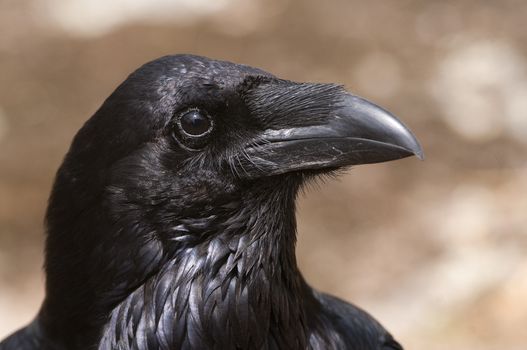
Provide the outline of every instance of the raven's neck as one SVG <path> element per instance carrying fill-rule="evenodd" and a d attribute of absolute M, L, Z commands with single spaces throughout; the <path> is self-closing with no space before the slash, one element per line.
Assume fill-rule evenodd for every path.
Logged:
<path fill-rule="evenodd" d="M 118 343 L 140 348 L 158 348 L 165 344 L 170 348 L 226 348 L 299 348 L 306 348 L 307 322 L 304 303 L 311 301 L 312 297 L 298 270 L 295 257 L 295 245 L 296 225 L 294 211 L 294 193 L 275 192 L 277 197 L 255 193 L 239 202 L 228 205 L 234 208 L 228 216 L 188 219 L 178 226 L 181 233 L 175 241 L 175 253 L 163 266 L 160 271 L 129 296 L 112 311 L 110 321 L 106 326 L 100 348 L 115 348 Z M 193 232 L 193 227 L 198 227 L 206 237 L 197 245 L 185 246 L 185 241 L 194 239 L 199 232 Z"/>
<path fill-rule="evenodd" d="M 101 222 L 75 217 L 71 221 L 83 223 L 77 226 L 51 223 L 50 227 L 74 227 L 79 232 L 73 237 L 66 232 L 50 231 L 48 238 L 47 271 L 47 297 L 39 318 L 50 337 L 63 342 L 68 348 L 115 348 L 117 343 L 130 345 L 122 348 L 162 348 L 162 344 L 170 348 L 305 348 L 308 330 L 313 323 L 306 310 L 316 310 L 317 306 L 310 289 L 305 283 L 298 269 L 295 254 L 296 229 L 295 210 L 296 187 L 289 182 L 277 186 L 249 188 L 241 198 L 236 198 L 211 212 L 191 215 L 179 219 L 153 239 L 148 235 L 122 229 L 117 233 L 101 232 L 98 227 L 112 227 Z M 95 237 L 99 243 L 95 249 L 80 249 L 81 255 L 72 254 L 62 261 L 70 246 L 80 244 L 84 233 Z M 62 220 L 67 216 L 55 215 Z M 135 237 L 143 237 L 143 241 L 138 241 Z"/>

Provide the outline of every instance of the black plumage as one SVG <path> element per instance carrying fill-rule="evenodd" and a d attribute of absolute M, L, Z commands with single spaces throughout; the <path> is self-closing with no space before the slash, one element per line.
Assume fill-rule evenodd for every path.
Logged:
<path fill-rule="evenodd" d="M 0 349 L 401 349 L 400 345 L 372 318 L 359 308 L 309 287 L 298 270 L 295 255 L 296 226 L 295 201 L 299 188 L 312 178 L 346 166 L 397 159 L 414 154 L 421 156 L 421 149 L 412 134 L 389 113 L 335 85 L 298 83 L 283 80 L 251 67 L 189 55 L 167 56 L 144 65 L 126 79 L 77 134 L 56 176 L 46 216 L 47 236 L 45 257 L 46 299 L 33 323 L 2 341 Z"/>

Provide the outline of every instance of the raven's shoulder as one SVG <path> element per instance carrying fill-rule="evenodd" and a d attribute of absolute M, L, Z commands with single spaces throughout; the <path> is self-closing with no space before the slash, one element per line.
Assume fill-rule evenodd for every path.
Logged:
<path fill-rule="evenodd" d="M 54 343 L 45 337 L 43 333 L 38 320 L 35 320 L 27 326 L 15 332 L 9 336 L 0 343 L 0 350 L 65 350 L 65 348 Z"/>
<path fill-rule="evenodd" d="M 387 331 L 371 316 L 363 310 L 336 297 L 324 293 L 314 292 L 314 295 L 320 304 L 324 316 L 322 320 L 331 324 L 327 326 L 337 332 L 345 345 L 346 349 L 369 350 L 403 350 L 403 347 L 393 338 L 391 334 Z"/>

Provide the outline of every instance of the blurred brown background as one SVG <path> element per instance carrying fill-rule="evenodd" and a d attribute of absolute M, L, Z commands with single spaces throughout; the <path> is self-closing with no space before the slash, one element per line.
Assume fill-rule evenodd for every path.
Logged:
<path fill-rule="evenodd" d="M 42 219 L 53 176 L 75 132 L 126 75 L 146 61 L 171 53 L 193 53 L 258 66 L 283 78 L 302 81 L 336 82 L 382 105 L 401 117 L 421 139 L 427 158 L 423 163 L 414 158 L 391 163 L 358 167 L 339 179 L 309 190 L 301 199 L 298 215 L 299 225 L 298 257 L 307 279 L 316 287 L 351 300 L 373 313 L 409 349 L 526 349 L 527 339 L 527 118 L 527 2 L 520 0 L 494 1 L 323 1 L 164 0 L 1 0 L 0 13 L 0 338 L 29 321 L 35 314 L 43 297 L 42 253 L 43 239 Z"/>

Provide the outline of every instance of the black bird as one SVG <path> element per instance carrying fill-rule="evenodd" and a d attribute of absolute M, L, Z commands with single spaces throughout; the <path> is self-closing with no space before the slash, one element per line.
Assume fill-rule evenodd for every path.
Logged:
<path fill-rule="evenodd" d="M 247 66 L 190 55 L 165 56 L 144 65 L 127 78 L 78 132 L 57 174 L 46 215 L 47 236 L 45 252 L 46 298 L 34 322 L 2 341 L 0 349 L 385 349 L 403 349 L 381 325 L 361 309 L 311 288 L 302 277 L 295 258 L 296 223 L 294 201 L 301 186 L 314 177 L 353 165 L 386 161 L 423 153 L 416 139 L 405 126 L 385 110 L 332 84 L 295 83 Z"/>

